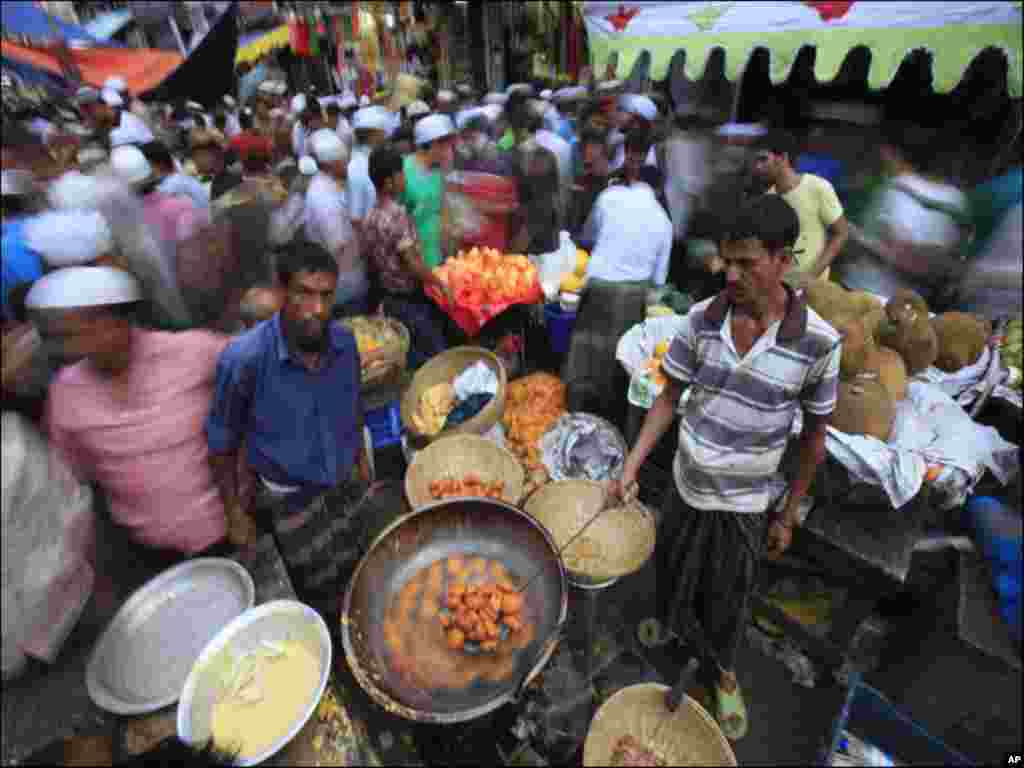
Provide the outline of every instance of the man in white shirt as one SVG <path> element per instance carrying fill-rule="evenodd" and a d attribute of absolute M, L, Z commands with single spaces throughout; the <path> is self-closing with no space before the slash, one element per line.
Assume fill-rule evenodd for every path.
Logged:
<path fill-rule="evenodd" d="M 372 106 L 360 109 L 353 115 L 353 128 L 355 135 L 355 142 L 348 168 L 348 188 L 349 210 L 352 223 L 358 231 L 366 215 L 376 203 L 376 191 L 369 174 L 369 157 L 373 150 L 385 143 L 391 122 L 391 114 L 382 106 Z"/>
<path fill-rule="evenodd" d="M 320 129 L 308 139 L 319 169 L 307 189 L 304 217 L 304 232 L 307 239 L 321 246 L 334 257 L 339 266 L 339 275 L 336 292 L 335 313 L 341 315 L 359 315 L 367 313 L 369 286 L 365 264 L 361 256 L 357 236 L 351 222 L 347 186 L 349 152 L 347 147 L 332 129 Z"/>
<path fill-rule="evenodd" d="M 548 101 L 536 100 L 530 104 L 534 115 L 542 121 L 541 127 L 534 133 L 534 137 L 538 144 L 552 152 L 557 161 L 559 181 L 561 211 L 567 208 L 569 191 L 573 181 L 573 153 L 571 144 L 548 127 L 548 123 L 543 121 L 547 111 L 556 109 Z"/>
<path fill-rule="evenodd" d="M 673 233 L 672 224 L 658 200 L 651 182 L 657 183 L 659 174 L 649 165 L 641 170 L 639 180 L 629 185 L 612 185 L 599 196 L 584 228 L 582 239 L 594 242 L 586 277 L 611 282 L 649 282 L 659 286 L 665 283 L 669 266 Z"/>

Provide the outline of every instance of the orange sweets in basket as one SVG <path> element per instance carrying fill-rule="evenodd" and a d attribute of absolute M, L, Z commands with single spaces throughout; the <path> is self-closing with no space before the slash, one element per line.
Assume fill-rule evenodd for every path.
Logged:
<path fill-rule="evenodd" d="M 536 373 L 511 382 L 508 386 L 503 424 L 506 430 L 507 447 L 530 469 L 536 469 L 542 466 L 539 443 L 542 436 L 566 410 L 566 397 L 565 386 L 559 378 L 549 373 Z"/>
<path fill-rule="evenodd" d="M 449 478 L 444 478 L 432 481 L 429 485 L 429 491 L 432 497 L 439 500 L 445 498 L 467 496 L 500 499 L 504 496 L 505 485 L 504 481 L 485 482 L 478 476 L 474 474 L 468 474 L 463 479 Z"/>

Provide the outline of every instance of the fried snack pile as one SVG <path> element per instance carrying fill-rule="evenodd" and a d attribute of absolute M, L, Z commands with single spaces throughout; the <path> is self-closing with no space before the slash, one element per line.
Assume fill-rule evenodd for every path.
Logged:
<path fill-rule="evenodd" d="M 539 281 L 537 268 L 523 255 L 507 255 L 489 247 L 479 248 L 475 247 L 467 252 L 460 252 L 435 270 L 436 276 L 450 288 L 458 304 L 472 306 L 516 301 L 535 292 Z"/>
<path fill-rule="evenodd" d="M 417 409 L 412 418 L 414 428 L 421 434 L 428 436 L 433 436 L 439 433 L 444 427 L 448 416 L 454 406 L 455 400 L 455 393 L 452 384 L 448 382 L 443 382 L 429 388 L 422 393 Z"/>
<path fill-rule="evenodd" d="M 506 580 L 475 586 L 454 584 L 449 587 L 446 599 L 446 609 L 439 612 L 438 618 L 446 633 L 448 648 L 459 651 L 492 653 L 497 651 L 500 642 L 507 640 L 510 635 L 523 630 L 522 614 L 524 599 Z"/>
<path fill-rule="evenodd" d="M 461 479 L 451 478 L 445 478 L 433 481 L 429 484 L 429 492 L 433 498 L 439 500 L 445 498 L 467 496 L 500 499 L 504 496 L 505 485 L 504 481 L 497 481 L 489 483 L 485 482 L 478 476 L 474 474 L 470 474 Z"/>
<path fill-rule="evenodd" d="M 566 396 L 564 384 L 556 376 L 546 373 L 537 373 L 512 381 L 508 387 L 503 421 L 506 432 L 507 447 L 531 470 L 542 467 L 539 443 L 542 436 L 566 410 Z"/>

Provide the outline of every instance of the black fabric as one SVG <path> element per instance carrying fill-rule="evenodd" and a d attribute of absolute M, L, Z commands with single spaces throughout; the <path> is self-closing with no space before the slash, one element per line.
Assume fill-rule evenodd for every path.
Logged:
<path fill-rule="evenodd" d="M 673 482 L 666 495 L 659 526 L 656 550 L 658 604 L 664 613 L 661 618 L 669 628 L 682 638 L 687 639 L 696 618 L 722 669 L 733 671 L 737 652 L 747 622 L 749 597 L 755 583 L 758 561 L 764 545 L 767 517 L 763 514 L 743 514 L 724 511 L 700 510 L 685 504 Z M 704 658 L 705 668 L 712 668 L 715 660 Z"/>
<path fill-rule="evenodd" d="M 579 189 L 574 189 L 571 199 L 568 224 L 570 233 L 577 239 L 580 235 L 598 196 L 608 187 L 608 177 L 590 176 L 583 176 L 578 181 Z"/>
<path fill-rule="evenodd" d="M 562 376 L 566 384 L 569 410 L 596 413 L 619 425 L 624 424 L 628 379 L 624 370 L 615 357 L 619 339 L 628 330 L 645 319 L 648 283 L 614 283 L 591 279 L 582 296 Z"/>
<path fill-rule="evenodd" d="M 235 60 L 238 42 L 237 3 L 232 2 L 229 8 L 224 12 L 201 42 L 188 56 L 165 80 L 145 94 L 145 98 L 172 103 L 182 100 L 193 100 L 208 108 L 215 107 L 223 95 L 235 92 Z"/>
<path fill-rule="evenodd" d="M 414 370 L 447 348 L 444 331 L 446 317 L 441 309 L 420 290 L 411 294 L 405 295 L 383 293 L 382 301 L 385 314 L 396 318 L 405 325 L 410 334 L 409 364 Z"/>

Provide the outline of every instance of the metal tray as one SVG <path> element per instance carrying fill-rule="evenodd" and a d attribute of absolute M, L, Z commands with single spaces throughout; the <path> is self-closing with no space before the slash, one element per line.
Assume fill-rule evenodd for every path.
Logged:
<path fill-rule="evenodd" d="M 219 558 L 201 558 L 186 562 L 158 575 L 130 596 L 105 630 L 93 651 L 86 672 L 87 689 L 94 703 L 106 710 L 123 715 L 143 714 L 164 708 L 178 700 L 189 672 L 205 646 L 223 627 L 254 604 L 256 592 L 252 578 L 242 566 L 231 560 Z"/>

